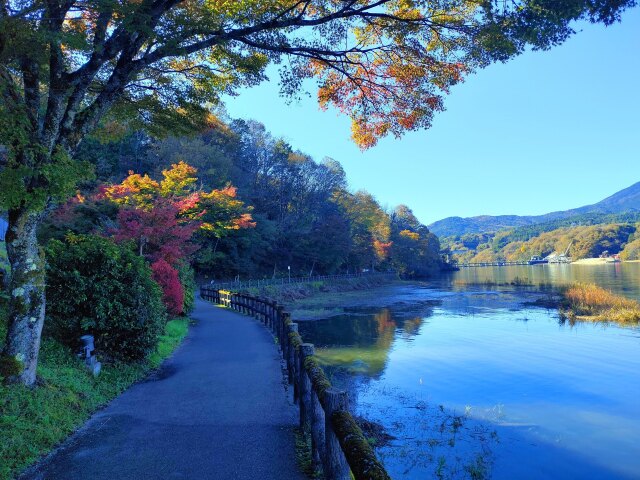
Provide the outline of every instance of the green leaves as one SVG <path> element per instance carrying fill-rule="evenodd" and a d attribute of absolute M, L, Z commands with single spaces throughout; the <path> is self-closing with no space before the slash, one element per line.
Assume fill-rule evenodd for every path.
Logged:
<path fill-rule="evenodd" d="M 93 178 L 93 166 L 88 163 L 74 160 L 60 148 L 47 160 L 40 160 L 43 156 L 41 148 L 37 148 L 34 154 L 32 149 L 25 149 L 21 152 L 19 157 L 10 156 L 6 165 L 0 172 L 0 206 L 5 209 L 20 208 L 25 208 L 32 211 L 42 211 L 52 202 L 58 202 L 63 201 L 74 193 L 78 182 Z M 26 156 L 30 161 L 19 161 Z"/>

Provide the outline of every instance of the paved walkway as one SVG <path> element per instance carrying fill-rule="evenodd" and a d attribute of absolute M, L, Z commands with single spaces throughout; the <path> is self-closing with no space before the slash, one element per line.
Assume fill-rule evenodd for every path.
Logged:
<path fill-rule="evenodd" d="M 94 416 L 56 452 L 25 478 L 39 479 L 217 479 L 304 479 L 296 466 L 293 429 L 296 423 L 295 409 L 284 390 L 279 357 L 272 336 L 255 320 L 198 300 L 192 316 L 196 322 L 183 344 L 154 377 L 131 388 Z"/>

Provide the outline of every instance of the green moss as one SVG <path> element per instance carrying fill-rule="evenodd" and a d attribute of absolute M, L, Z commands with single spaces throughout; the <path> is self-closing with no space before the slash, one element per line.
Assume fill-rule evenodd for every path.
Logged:
<path fill-rule="evenodd" d="M 309 376 L 313 388 L 321 402 L 327 389 L 331 387 L 331 384 L 327 378 L 323 370 L 314 356 L 310 356 L 305 359 L 304 366 Z"/>
<path fill-rule="evenodd" d="M 6 378 L 19 375 L 24 370 L 24 366 L 23 362 L 19 360 L 14 357 L 7 355 L 0 355 L 0 377 Z"/>
<path fill-rule="evenodd" d="M 356 480 L 366 479 L 371 480 L 390 480 L 389 475 L 376 457 L 374 451 L 361 430 L 350 413 L 345 411 L 338 411 L 333 414 L 331 418 L 332 424 L 348 463 Z"/>
<path fill-rule="evenodd" d="M 289 335 L 291 345 L 297 350 L 303 342 L 301 337 L 298 332 L 290 332 Z"/>
<path fill-rule="evenodd" d="M 94 378 L 70 349 L 49 338 L 43 340 L 38 368 L 38 387 L 30 388 L 19 385 L 0 385 L 0 429 L 2 436 L 0 443 L 0 479 L 4 480 L 15 477 L 20 471 L 49 451 L 86 421 L 93 412 L 107 403 L 137 381 L 144 377 L 175 349 L 187 332 L 189 319 L 181 318 L 168 322 L 155 351 L 147 360 L 133 363 L 104 364 L 100 376 Z M 4 341 L 6 333 L 6 305 L 0 305 L 0 343 Z"/>

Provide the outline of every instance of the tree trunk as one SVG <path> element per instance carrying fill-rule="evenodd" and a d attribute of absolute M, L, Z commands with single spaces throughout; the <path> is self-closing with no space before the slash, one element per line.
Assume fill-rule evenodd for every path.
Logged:
<path fill-rule="evenodd" d="M 9 213 L 9 227 L 5 238 L 8 258 L 11 266 L 9 316 L 9 322 L 6 345 L 1 358 L 2 374 L 8 382 L 22 383 L 26 385 L 33 385 L 36 379 L 36 371 L 45 311 L 45 267 L 44 254 L 40 251 L 36 235 L 38 226 L 44 213 L 13 209 Z"/>

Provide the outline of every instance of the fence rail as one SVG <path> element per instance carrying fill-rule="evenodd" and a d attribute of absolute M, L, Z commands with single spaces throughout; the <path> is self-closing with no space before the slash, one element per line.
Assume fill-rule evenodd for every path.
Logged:
<path fill-rule="evenodd" d="M 298 332 L 298 325 L 291 320 L 290 314 L 280 305 L 268 299 L 203 285 L 200 291 L 201 297 L 206 300 L 232 309 L 243 314 L 253 316 L 271 330 L 278 341 L 279 347 L 286 365 L 289 383 L 293 385 L 294 402 L 299 406 L 299 420 L 301 429 L 311 437 L 312 460 L 314 468 L 322 470 L 327 480 L 350 480 L 352 473 L 355 480 L 390 480 L 389 475 L 376 457 L 366 438 L 349 411 L 347 392 L 333 387 L 327 378 L 314 355 L 314 344 L 304 343 Z"/>
<path fill-rule="evenodd" d="M 398 274 L 395 272 L 367 272 L 363 273 L 332 275 L 307 276 L 301 277 L 285 277 L 266 279 L 258 279 L 239 281 L 229 281 L 217 282 L 213 281 L 207 285 L 203 285 L 209 288 L 213 288 L 223 290 L 241 291 L 250 288 L 257 288 L 266 286 L 308 283 L 320 281 L 335 280 L 355 278 L 374 278 L 385 277 L 396 278 Z"/>

